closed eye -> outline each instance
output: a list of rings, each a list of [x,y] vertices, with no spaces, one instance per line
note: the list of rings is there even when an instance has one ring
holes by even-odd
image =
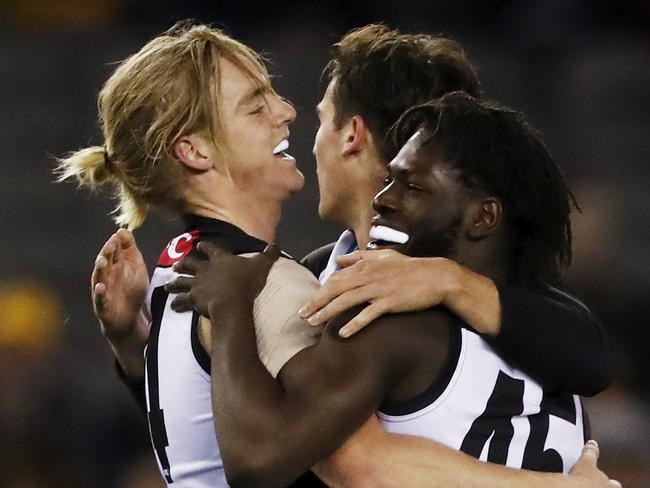
[[[256,107],[251,111],[250,110],[249,114],[253,115],[257,114],[262,113],[265,107],[265,105],[264,104],[260,104],[260,105]]]

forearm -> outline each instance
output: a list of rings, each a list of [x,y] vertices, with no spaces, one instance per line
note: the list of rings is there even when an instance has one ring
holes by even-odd
[[[136,382],[144,379],[144,351],[149,335],[149,320],[143,311],[141,311],[129,334],[121,337],[113,337],[107,333],[107,329],[100,321],[100,325],[103,333],[110,345],[112,352],[124,374],[131,381]]]
[[[330,464],[315,468],[316,473],[324,476],[326,481],[334,486],[395,488],[406,486],[453,488],[479,488],[581,488],[590,486],[584,479],[551,473],[543,473],[509,468],[499,465],[482,462],[470,456],[437,443],[422,438],[384,433],[377,434],[354,447],[346,445],[342,453],[337,452]]]

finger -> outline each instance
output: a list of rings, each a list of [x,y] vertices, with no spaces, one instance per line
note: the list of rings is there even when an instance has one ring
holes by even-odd
[[[267,245],[263,252],[261,254],[270,260],[271,264],[275,262],[280,257],[281,253],[281,249],[274,243]]]
[[[135,238],[132,232],[124,228],[120,228],[115,234],[120,246],[123,250],[135,245]]]
[[[583,447],[581,455],[578,462],[582,461],[590,464],[597,465],[599,454],[599,446],[595,440],[588,440]]]
[[[352,265],[364,258],[364,253],[367,253],[369,251],[360,251],[358,250],[351,253],[339,256],[336,258],[336,262],[340,267],[344,268]]]
[[[180,276],[169,282],[164,285],[165,290],[170,293],[182,293],[189,292],[191,289],[192,283],[194,279],[193,277]]]
[[[354,267],[349,267],[336,272],[318,291],[306,305],[300,309],[299,314],[301,318],[308,318],[320,310],[331,302],[337,297],[342,294],[363,285],[363,277],[358,273]]]
[[[197,268],[200,264],[206,261],[193,256],[188,256],[188,257],[178,262],[174,263],[172,269],[176,272],[180,274],[185,274],[196,275]]]
[[[108,238],[102,247],[99,251],[99,253],[106,258],[109,262],[113,262],[113,256],[115,253],[115,248],[117,247],[117,243],[115,238],[115,234]]]
[[[114,242],[114,247],[115,251],[114,251],[112,260],[112,264],[116,264],[120,262],[122,255],[122,246],[120,241],[116,234],[114,234],[112,238]]]
[[[383,249],[381,250],[371,251],[361,250],[353,252],[353,253],[341,256],[336,259],[337,263],[342,267],[346,267],[352,265],[361,260],[370,260],[374,261],[403,256],[401,253],[392,249]]]
[[[191,310],[194,304],[193,301],[188,293],[182,293],[175,296],[170,305],[172,310],[179,313]]]
[[[106,285],[102,283],[97,283],[92,290],[92,299],[94,308],[96,313],[99,314],[103,312],[105,308],[106,304]]]
[[[618,481],[616,480],[610,479],[608,484],[610,488],[622,488],[622,484]]]
[[[383,302],[378,302],[368,306],[364,309],[355,317],[339,330],[339,337],[347,338],[364,328],[373,321],[382,315],[386,313],[387,310]]]
[[[308,319],[310,325],[318,325],[327,321],[354,306],[362,304],[370,301],[374,298],[371,287],[366,286],[347,291],[335,298],[329,303]]]
[[[91,286],[94,290],[96,283],[104,282],[108,263],[107,259],[102,255],[98,255],[95,261],[95,264],[91,276]]]
[[[218,247],[211,242],[207,241],[202,241],[197,244],[197,249],[204,254],[209,258],[216,257],[226,254],[233,254],[223,249]]]

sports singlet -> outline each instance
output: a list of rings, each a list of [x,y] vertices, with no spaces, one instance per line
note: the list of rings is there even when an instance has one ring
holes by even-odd
[[[478,334],[462,326],[456,332],[454,351],[450,353],[446,377],[442,384],[433,386],[418,398],[400,405],[383,405],[378,415],[387,431],[395,433],[420,436],[432,439],[482,460],[517,468],[554,472],[568,472],[578,458],[585,440],[585,421],[581,399],[569,393],[544,391],[542,386],[523,372],[508,365]]]
[[[194,251],[196,243],[201,240],[209,240],[222,248],[237,254],[255,253],[263,250],[267,244],[250,236],[231,224],[217,220],[194,216],[186,217],[187,231],[171,240],[161,255],[151,281],[147,302],[152,318],[150,338],[146,350],[146,400],[151,439],[161,473],[169,486],[187,488],[227,487],[227,484],[213,423],[211,395],[210,358],[199,342],[199,315],[192,312],[177,313],[170,308],[172,297],[164,289],[164,284],[178,276],[170,267]],[[297,310],[309,300],[319,285],[310,272],[292,260],[281,257],[270,271],[266,286],[256,300],[254,308],[259,357],[274,377],[291,357],[304,348],[316,343],[321,332],[298,319]]]

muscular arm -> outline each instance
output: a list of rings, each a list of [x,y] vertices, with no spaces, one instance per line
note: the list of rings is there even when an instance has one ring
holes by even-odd
[[[621,487],[612,481],[597,468],[598,447],[591,441],[585,445],[581,456],[568,475],[545,473],[509,468],[500,465],[478,461],[472,457],[437,443],[422,438],[387,433],[379,424],[377,419],[373,418],[328,460],[320,463],[314,467],[314,471],[331,486],[387,488],[414,486],[425,488],[441,487],[448,488],[466,488],[470,487],[493,488],[608,488]]]
[[[372,414],[388,391],[397,383],[409,363],[407,347],[394,347],[405,334],[391,323],[393,317],[387,317],[361,337],[346,341],[339,339],[335,324],[327,328],[320,343],[297,354],[282,369],[276,382],[264,368],[257,355],[251,311],[243,305],[231,305],[227,311],[217,305],[209,310],[212,322],[212,354],[222,359],[212,363],[213,392],[228,391],[228,395],[213,395],[213,404],[220,446],[228,479],[233,485],[254,486],[282,486],[312,466],[315,462],[328,456]]]
[[[302,314],[314,324],[321,323],[351,306],[369,302],[369,306],[341,330],[353,333],[384,313],[419,310],[438,305],[443,305],[485,336],[502,355],[546,384],[584,395],[593,395],[607,387],[612,377],[612,355],[603,329],[587,308],[572,297],[549,289],[530,290],[518,287],[498,286],[491,280],[447,259],[439,258],[410,258],[393,251],[361,251],[342,257],[337,261],[346,268],[335,274],[305,308]]]

